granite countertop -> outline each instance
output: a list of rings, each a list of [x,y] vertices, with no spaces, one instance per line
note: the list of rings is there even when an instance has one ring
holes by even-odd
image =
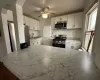
[[[15,75],[21,80],[100,80],[100,75],[99,71],[95,65],[92,59],[92,57],[89,53],[81,52],[75,50],[67,49],[57,48],[48,46],[44,46],[40,45],[42,46],[32,46],[28,48],[21,51],[15,52],[8,55],[4,57],[4,58],[3,62],[6,67]]]
[[[42,38],[43,37],[40,36],[36,37],[30,38],[31,40],[34,39]]]

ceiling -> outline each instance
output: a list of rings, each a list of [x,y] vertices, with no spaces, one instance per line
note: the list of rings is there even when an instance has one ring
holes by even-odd
[[[25,14],[38,19],[39,17],[37,16],[40,16],[40,12],[36,12],[37,10],[41,10],[40,9],[48,6],[50,9],[50,11],[54,11],[56,14],[57,15],[61,15],[62,14],[71,12],[79,10],[84,9],[84,0],[27,0],[24,5],[23,8],[23,10],[24,14]]]
[[[7,8],[9,7],[17,1],[15,0],[4,0],[0,1],[0,10],[3,8],[9,9]]]

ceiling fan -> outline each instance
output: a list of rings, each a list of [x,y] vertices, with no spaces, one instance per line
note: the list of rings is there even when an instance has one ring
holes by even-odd
[[[54,14],[56,13],[52,11],[51,12],[49,7],[48,7],[44,7],[46,8],[41,9],[40,13],[42,14],[39,16],[45,19],[49,17],[49,15]]]
[[[41,8],[36,6],[37,5],[33,5],[35,10],[35,13],[40,13],[40,16],[37,17],[41,17],[45,19],[49,17],[50,15],[55,14],[55,12],[50,10],[50,7],[47,6],[46,8],[45,6]]]

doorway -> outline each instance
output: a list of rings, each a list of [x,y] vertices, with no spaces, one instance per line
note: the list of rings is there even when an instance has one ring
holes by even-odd
[[[14,23],[9,21],[8,22],[8,28],[10,40],[11,50],[13,52],[17,50],[16,43],[15,30]]]
[[[93,42],[94,38],[95,28],[97,16],[98,8],[98,3],[96,3],[88,12],[86,15],[86,21],[85,26],[86,24],[85,31],[85,42],[84,40],[85,44],[84,42],[84,47],[86,51],[91,53],[92,51]]]

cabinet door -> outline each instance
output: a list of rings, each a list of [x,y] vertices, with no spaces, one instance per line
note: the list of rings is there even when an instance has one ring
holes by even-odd
[[[68,15],[67,28],[67,29],[71,29],[75,28],[75,14],[71,14],[69,15]]]
[[[33,31],[34,27],[34,22],[32,18],[30,18],[30,29],[32,29]]]
[[[28,26],[30,26],[30,18],[26,16],[25,17],[25,24]]]
[[[51,28],[54,29],[55,27],[55,18],[52,18],[51,21]]]
[[[67,15],[62,16],[60,17],[60,21],[66,21],[67,23]]]
[[[55,24],[58,22],[63,21],[61,22],[66,21],[67,21],[67,15],[63,15],[65,16],[60,16],[55,18]]]
[[[57,22],[60,22],[60,17],[55,17],[55,22],[53,23],[57,24]]]
[[[30,28],[34,30],[38,30],[38,21],[34,19],[30,18]]]
[[[81,13],[76,13],[75,16],[75,28],[82,28],[83,24],[83,12],[79,12]]]

